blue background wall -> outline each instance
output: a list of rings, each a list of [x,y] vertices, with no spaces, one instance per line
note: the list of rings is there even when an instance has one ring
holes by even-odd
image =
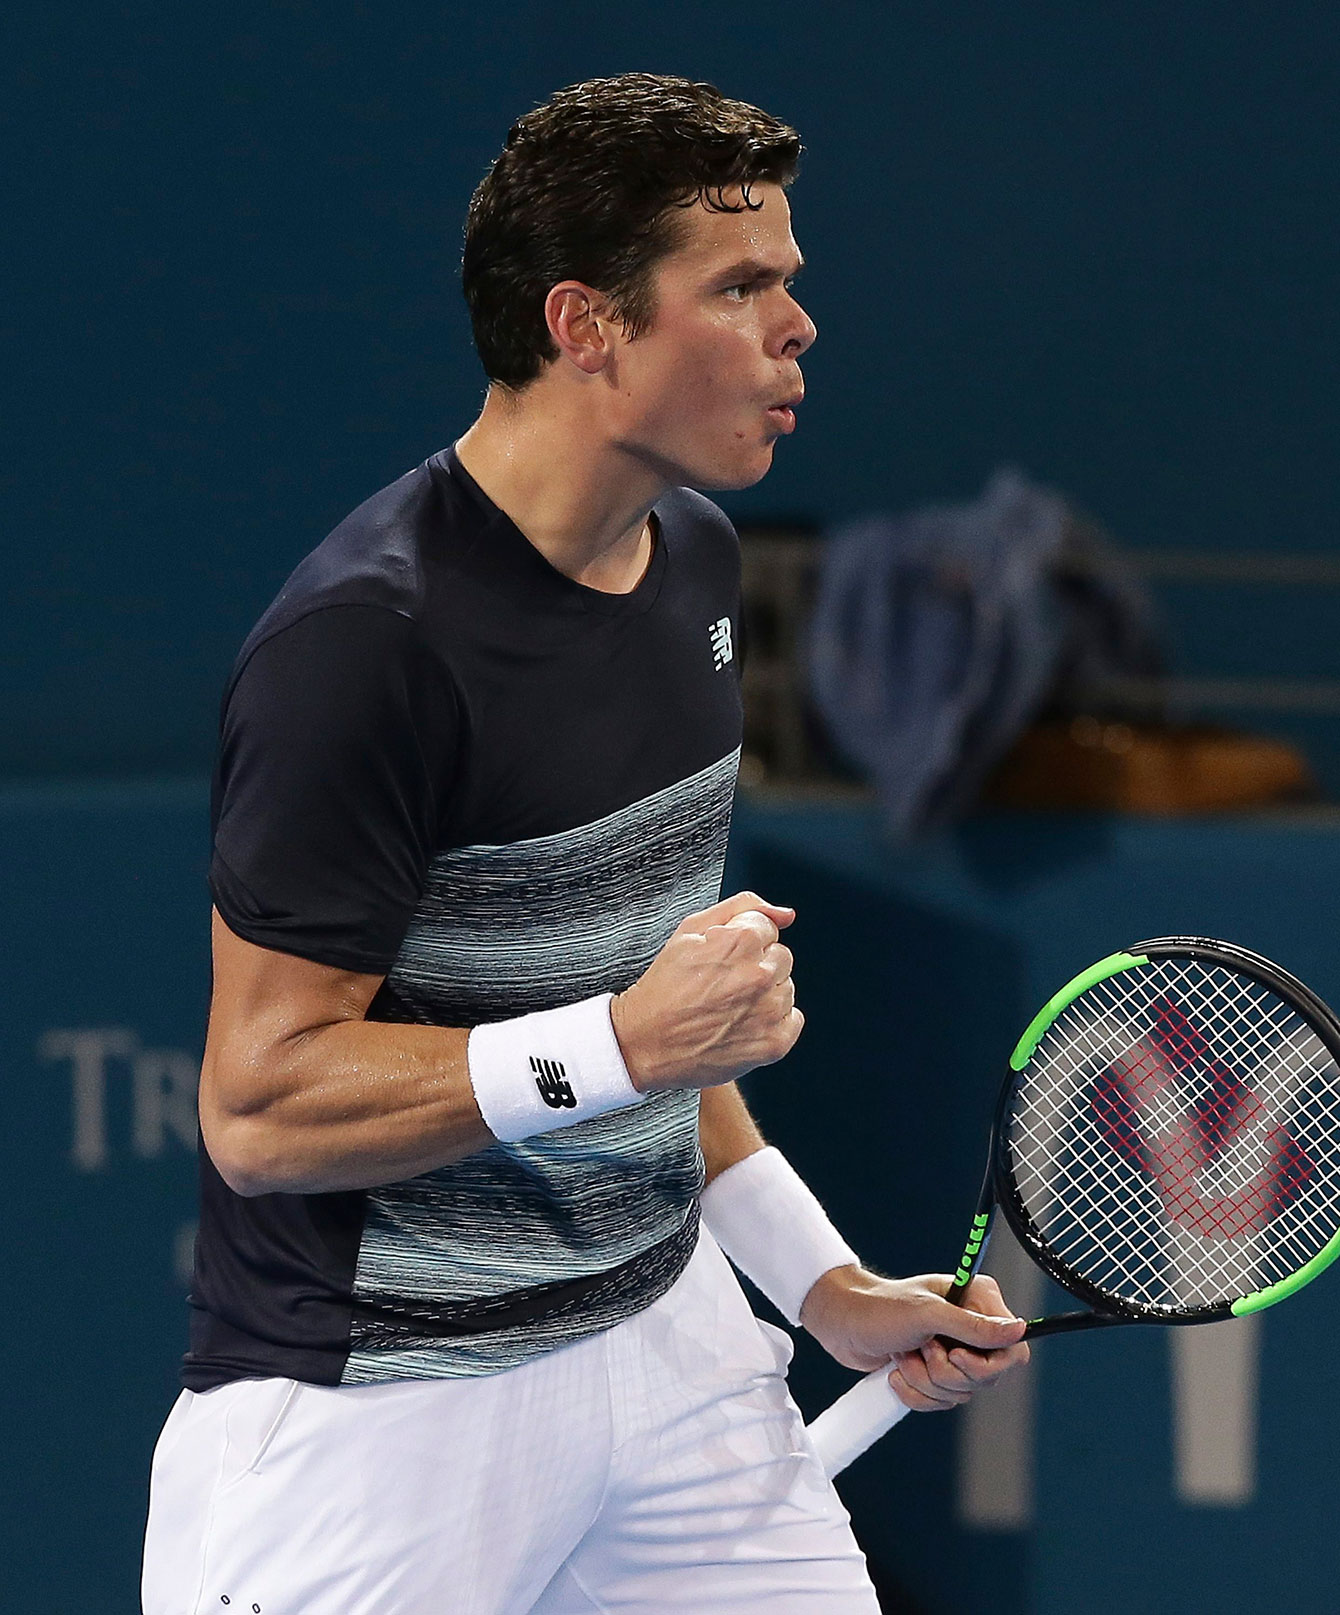
[[[513,117],[564,81],[646,67],[707,77],[795,122],[809,146],[794,208],[810,267],[801,285],[820,329],[801,428],[768,480],[732,508],[817,518],[974,490],[1006,458],[1063,487],[1136,544],[1322,549],[1333,542],[1340,282],[1336,213],[1340,36],[1328,7],[1182,4],[891,7],[872,1],[642,7],[588,0],[579,17],[519,0],[484,5],[243,3],[219,10],[55,0],[7,19],[0,112],[10,137],[7,409],[0,642],[8,698],[0,711],[0,774],[205,767],[218,688],[238,641],[294,562],[353,504],[464,428],[482,396],[454,271],[464,204]]]

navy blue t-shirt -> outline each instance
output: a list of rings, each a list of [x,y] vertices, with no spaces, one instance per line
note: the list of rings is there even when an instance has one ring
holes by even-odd
[[[624,989],[643,972],[682,917],[718,899],[740,742],[738,542],[727,518],[701,495],[675,489],[654,508],[651,562],[635,590],[618,596],[589,589],[555,570],[445,450],[362,505],[301,563],[245,642],[225,694],[213,798],[212,893],[224,922],[248,942],[383,979],[367,1018],[465,1028]],[[197,1391],[240,1377],[282,1375],[325,1384],[495,1373],[619,1321],[664,1293],[692,1254],[701,1181],[696,1092],[654,1095],[635,1106],[513,1145],[499,1145],[412,1180],[349,1193],[235,1195],[201,1147],[202,1200],[185,1383]]]

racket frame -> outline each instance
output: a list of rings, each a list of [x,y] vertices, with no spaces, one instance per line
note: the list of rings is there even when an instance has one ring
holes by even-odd
[[[1023,1069],[1043,1035],[1062,1010],[1090,986],[1125,969],[1160,958],[1188,957],[1223,965],[1253,978],[1304,1014],[1322,1043],[1340,1064],[1340,1021],[1314,993],[1286,971],[1247,949],[1206,937],[1163,937],[1144,942],[1089,967],[1052,998],[1031,1023],[1017,1045],[995,1109],[987,1168],[964,1254],[947,1297],[960,1305],[985,1253],[998,1200],[1015,1235],[1038,1266],[1077,1299],[1090,1301],[1091,1310],[1057,1314],[1029,1323],[1026,1338],[1126,1324],[1153,1323],[1173,1324],[1202,1323],[1261,1310],[1301,1289],[1340,1256],[1340,1230],[1297,1273],[1229,1305],[1181,1311],[1127,1307],[1087,1285],[1052,1257],[1014,1191],[1002,1143],[1005,1119]],[[871,1371],[809,1426],[816,1451],[829,1477],[835,1476],[909,1411],[889,1386],[887,1366]]]
[[[1086,990],[1111,976],[1159,959],[1187,959],[1231,969],[1264,986],[1303,1016],[1332,1057],[1340,1066],[1340,1020],[1307,986],[1273,962],[1245,948],[1211,938],[1172,936],[1147,940],[1095,963],[1057,992],[1030,1023],[1012,1053],[994,1112],[987,1167],[973,1222],[947,1299],[960,1305],[984,1257],[996,1208],[1000,1210],[1029,1258],[1060,1287],[1090,1309],[1057,1314],[1030,1321],[1026,1338],[1125,1324],[1196,1324],[1214,1322],[1263,1310],[1304,1287],[1340,1255],[1340,1227],[1321,1250],[1292,1275],[1234,1302],[1195,1308],[1156,1307],[1127,1302],[1093,1286],[1056,1256],[1031,1220],[1010,1170],[1007,1150],[1006,1123],[1026,1065],[1052,1023]]]

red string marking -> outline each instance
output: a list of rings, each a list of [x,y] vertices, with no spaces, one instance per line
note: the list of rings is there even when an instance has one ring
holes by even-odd
[[[1250,1182],[1232,1194],[1205,1196],[1196,1185],[1199,1174],[1266,1115],[1263,1101],[1234,1071],[1212,1054],[1209,1043],[1183,1010],[1168,997],[1155,1003],[1155,1031],[1098,1077],[1090,1103],[1101,1133],[1114,1150],[1154,1180],[1169,1219],[1203,1238],[1229,1242],[1260,1230],[1297,1200],[1316,1170],[1314,1163],[1283,1123],[1271,1128],[1265,1139],[1267,1163]],[[1189,1114],[1177,1110],[1158,1133],[1157,1100],[1167,1091],[1180,1092],[1185,1077],[1200,1074],[1209,1080],[1205,1091],[1193,1098]]]
[[[1209,1159],[1217,1158],[1262,1113],[1261,1101],[1231,1069],[1213,1055],[1206,1039],[1176,1003],[1165,997],[1155,1003],[1155,1040],[1179,1071],[1192,1074],[1199,1065],[1209,1079],[1209,1087],[1193,1101],[1194,1114]]]

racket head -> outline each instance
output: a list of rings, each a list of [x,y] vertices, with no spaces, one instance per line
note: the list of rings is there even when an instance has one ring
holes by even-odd
[[[1202,1323],[1262,1309],[1301,1288],[1340,1255],[1340,1021],[1312,991],[1273,962],[1244,948],[1211,938],[1165,937],[1139,943],[1090,967],[1053,998],[1029,1026],[1012,1056],[994,1124],[991,1173],[995,1200],[1019,1241],[1049,1276],[1096,1312],[1129,1322]]]

